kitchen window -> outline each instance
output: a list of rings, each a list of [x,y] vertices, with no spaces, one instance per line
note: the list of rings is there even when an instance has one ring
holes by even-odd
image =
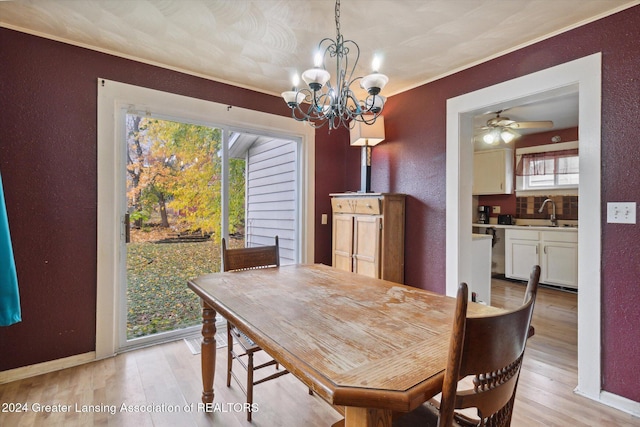
[[[524,148],[516,150],[516,192],[535,194],[543,189],[546,194],[560,190],[564,194],[570,194],[578,189],[579,183],[579,158],[577,141],[573,142]]]

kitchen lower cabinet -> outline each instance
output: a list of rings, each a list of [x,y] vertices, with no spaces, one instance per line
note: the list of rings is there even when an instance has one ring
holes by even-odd
[[[405,196],[396,194],[368,193],[348,193],[346,194],[332,194],[332,263],[334,267],[343,270],[400,283],[404,283],[404,238]]]
[[[578,257],[577,232],[561,232],[552,231],[550,232],[542,232],[541,249],[542,264],[544,267],[541,272],[541,283],[552,284],[577,289],[578,285]]]
[[[472,234],[472,242],[471,247],[472,251],[471,268],[471,280],[469,284],[469,288],[470,296],[473,301],[473,294],[475,294],[477,302],[483,302],[491,306],[491,284],[492,250],[492,236],[485,234]]]
[[[552,230],[548,231],[508,229],[505,232],[505,276],[512,279],[528,280],[533,265],[540,265],[541,269],[540,283],[578,289],[578,249],[577,232],[571,231]]]
[[[510,278],[524,280],[528,280],[533,266],[540,265],[539,248],[539,232],[531,230],[515,230],[507,229],[505,232],[505,277]]]

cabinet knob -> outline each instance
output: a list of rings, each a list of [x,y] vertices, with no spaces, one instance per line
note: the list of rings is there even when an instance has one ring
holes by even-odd
[[[341,204],[337,204],[338,209],[339,208],[342,208],[342,205]]]
[[[371,209],[371,204],[367,203],[366,206],[367,208]]]

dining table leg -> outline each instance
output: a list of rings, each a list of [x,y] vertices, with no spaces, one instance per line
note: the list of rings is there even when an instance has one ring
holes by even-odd
[[[345,407],[345,427],[392,427],[392,411],[388,410],[372,408],[352,407]]]
[[[216,311],[204,301],[202,303],[202,315],[203,319],[201,353],[201,362],[203,389],[202,398],[202,403],[211,403],[214,399],[214,392],[213,388],[214,380],[216,356],[216,343],[215,338],[216,330],[215,321]]]

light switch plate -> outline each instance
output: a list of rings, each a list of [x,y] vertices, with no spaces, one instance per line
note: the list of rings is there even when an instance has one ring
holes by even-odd
[[[615,223],[636,224],[636,202],[607,202],[607,223]]]
[[[322,214],[321,217],[321,224],[323,225],[327,225],[328,221],[328,215],[326,214]]]

